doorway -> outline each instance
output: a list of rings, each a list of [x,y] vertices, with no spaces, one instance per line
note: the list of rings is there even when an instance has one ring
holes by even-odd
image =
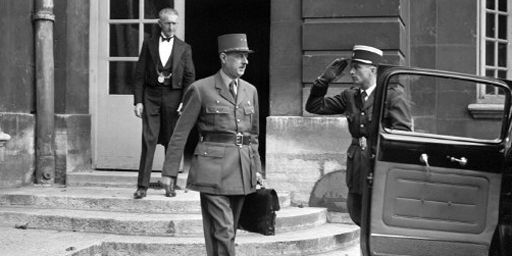
[[[158,18],[158,12],[161,8],[169,6],[173,7],[180,13],[184,12],[184,0],[156,0],[138,1],[112,0],[108,1],[98,0],[91,0],[90,49],[90,75],[92,126],[93,168],[109,170],[137,170],[139,165],[142,127],[141,120],[133,114],[133,97],[132,93],[135,69],[143,39],[151,36]],[[164,157],[164,148],[158,145],[153,164],[153,170],[161,170]],[[183,38],[184,27],[178,27],[178,37]]]
[[[197,80],[213,74],[220,68],[217,52],[217,36],[228,33],[246,33],[249,41],[249,47],[256,52],[249,57],[249,64],[243,78],[258,87],[260,114],[260,154],[264,159],[266,118],[269,112],[269,64],[270,0],[203,0],[199,1],[171,0],[129,1],[109,1],[91,0],[91,7],[91,35],[91,102],[93,117],[93,165],[94,169],[117,170],[138,170],[140,152],[141,120],[133,115],[133,98],[130,84],[142,42],[156,22],[157,12],[164,4],[174,6],[185,20],[179,23],[185,27],[178,28],[178,37],[183,38],[192,46]],[[161,170],[164,156],[163,147],[158,146],[155,155],[153,170]],[[186,158],[190,158],[197,137],[191,136],[186,149]],[[110,12],[110,4],[117,5],[118,12]],[[148,9],[146,5],[159,5]],[[123,46],[125,51],[119,51],[119,46]],[[145,13],[150,9],[155,11]],[[119,5],[123,3],[124,9]]]
[[[220,68],[220,63],[217,51],[217,37],[222,34],[235,33],[247,33],[249,48],[255,51],[249,58],[249,62],[245,74],[242,78],[257,87],[259,99],[260,123],[259,150],[263,162],[265,155],[266,119],[269,113],[269,58],[270,36],[270,0],[203,0],[199,1],[185,1],[185,40],[192,46],[194,64],[196,69],[196,80],[215,74]]]

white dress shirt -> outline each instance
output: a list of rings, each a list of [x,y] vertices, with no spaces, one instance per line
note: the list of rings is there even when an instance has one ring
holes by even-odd
[[[361,89],[361,94],[364,90],[366,92],[366,96],[364,100],[367,101],[369,96],[374,90],[376,87],[376,85],[374,85],[365,90]]]
[[[165,66],[170,57],[170,56],[172,52],[174,40],[174,36],[168,41],[170,42],[164,41],[162,37],[165,37],[162,33],[161,36],[159,39],[159,56],[163,67],[164,66]]]

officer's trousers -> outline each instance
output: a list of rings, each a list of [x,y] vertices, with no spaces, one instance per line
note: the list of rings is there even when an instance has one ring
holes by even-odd
[[[238,223],[245,197],[244,195],[229,196],[217,195],[213,195],[204,193],[200,193],[201,209],[202,212],[204,235],[207,253],[208,256],[235,256],[235,240]]]
[[[362,195],[358,193],[350,193],[349,191],[347,201],[347,208],[350,216],[353,222],[359,226],[360,226],[361,221],[362,203]]]

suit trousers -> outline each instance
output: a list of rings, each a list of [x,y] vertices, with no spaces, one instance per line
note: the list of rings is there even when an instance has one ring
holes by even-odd
[[[179,117],[177,111],[178,106],[181,101],[182,94],[182,90],[174,90],[168,87],[160,86],[156,87],[150,87],[146,88],[144,98],[144,108],[142,118],[142,145],[138,177],[138,188],[149,188],[150,177],[153,165],[154,155],[157,144],[162,144],[167,151],[167,146],[177,121]]]
[[[350,193],[349,191],[347,201],[347,208],[350,216],[353,222],[359,226],[360,226],[361,221],[362,205],[362,195],[358,193]]]
[[[200,193],[201,208],[202,214],[205,243],[208,256],[235,256],[235,240],[238,223],[243,204],[245,199],[245,195],[215,195],[203,193]]]

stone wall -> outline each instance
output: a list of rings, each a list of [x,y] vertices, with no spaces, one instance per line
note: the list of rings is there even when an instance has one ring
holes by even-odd
[[[35,112],[35,80],[34,57],[34,31],[32,17],[34,10],[33,1],[18,1],[0,0],[0,30],[4,32],[0,40],[0,95],[0,126],[4,132],[12,136],[3,149],[3,158],[0,164],[0,187],[11,187],[32,184],[34,180],[35,166]],[[66,173],[71,171],[91,168],[91,142],[90,135],[91,129],[89,109],[89,64],[88,60],[89,50],[89,1],[77,1],[55,0],[54,46],[55,74],[55,123],[56,183],[64,184]]]
[[[344,181],[346,150],[351,140],[347,127],[347,120],[342,116],[316,116],[304,111],[304,105],[313,81],[330,61],[338,57],[350,57],[352,47],[356,44],[372,45],[383,50],[385,55],[385,62],[395,64],[408,64],[409,44],[409,2],[401,0],[352,0],[348,1],[326,0],[272,1],[271,20],[270,97],[270,116],[267,120],[266,177],[270,186],[280,190],[291,191],[293,204],[308,204],[313,188],[324,177],[337,177],[338,186],[345,186]],[[333,95],[351,86],[349,77],[345,77],[332,84],[328,94]],[[327,175],[335,171],[340,171],[343,175]],[[328,194],[329,189],[320,189]],[[321,184],[332,184],[327,181]],[[345,195],[340,195],[341,201]],[[342,190],[336,189],[337,193]]]
[[[410,58],[410,62],[412,66],[427,68],[432,68],[474,74],[477,72],[477,65],[478,17],[477,6],[479,1],[455,0],[415,0],[410,2],[411,17],[410,28],[410,45],[411,51]]]
[[[59,184],[65,184],[67,173],[76,171],[91,170],[92,159],[91,146],[91,117],[89,109],[89,69],[89,21],[90,1],[82,1],[54,0],[56,20],[54,29],[55,49],[55,130],[56,170],[55,182]]]
[[[4,132],[10,135],[11,139],[5,143],[2,154],[3,155],[2,160],[0,163],[0,187],[13,187],[31,184],[33,181],[33,177],[35,169],[35,150],[34,146],[35,118],[33,114],[17,113],[0,113],[0,126]]]
[[[3,34],[0,38],[0,89],[0,126],[4,132],[10,135],[11,139],[5,143],[3,151],[3,160],[0,164],[0,187],[25,185],[31,183],[33,179],[34,163],[34,142],[35,122],[33,114],[35,110],[34,67],[34,42],[32,18],[34,1],[18,1],[0,0],[0,30]]]
[[[291,117],[267,117],[267,126],[266,171],[268,186],[284,191],[290,191],[293,204],[307,204],[311,192],[316,182],[326,174],[336,171],[345,172],[346,150],[352,141],[349,133],[346,119],[338,117]]]

